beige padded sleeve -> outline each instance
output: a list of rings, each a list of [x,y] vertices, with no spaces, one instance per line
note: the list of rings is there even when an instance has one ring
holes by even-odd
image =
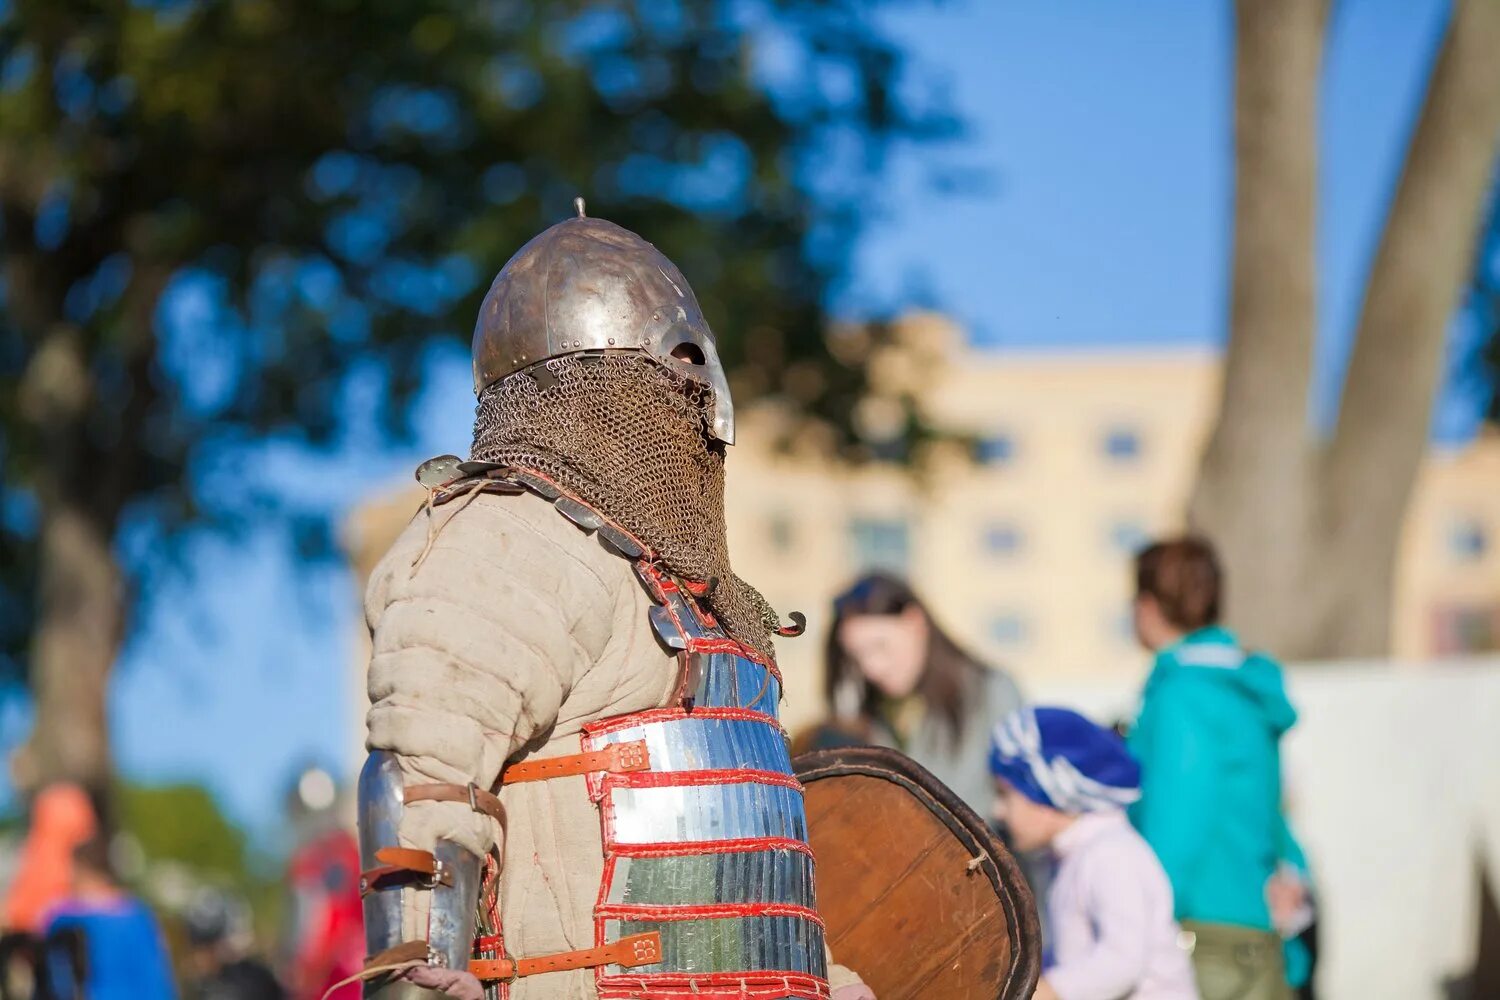
[[[575,678],[589,667],[606,632],[574,629],[574,621],[607,619],[615,601],[594,573],[565,550],[575,529],[534,498],[481,496],[466,505],[461,501],[418,513],[373,574],[365,602],[373,642],[369,674],[368,747],[398,754],[407,783],[437,782],[494,784],[507,758],[551,727]],[[503,836],[492,820],[456,803],[423,803],[409,805],[399,831],[403,845],[430,850],[437,837],[451,839],[478,854],[489,850]]]

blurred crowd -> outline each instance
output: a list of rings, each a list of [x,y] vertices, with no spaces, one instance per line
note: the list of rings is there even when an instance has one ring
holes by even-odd
[[[957,793],[977,814],[994,818],[996,830],[1017,855],[1038,903],[1045,949],[1039,998],[1267,1000],[1310,996],[1316,949],[1316,910],[1311,873],[1283,812],[1280,739],[1297,721],[1277,662],[1264,652],[1247,649],[1219,621],[1224,578],[1214,549],[1201,538],[1183,537],[1153,543],[1136,556],[1133,621],[1136,637],[1155,658],[1134,719],[1100,724],[1064,707],[1030,705],[1010,675],[966,652],[940,624],[940,615],[900,579],[878,573],[859,579],[836,600],[825,660],[830,719],[796,736],[797,752],[873,743],[901,749]]]
[[[286,912],[280,916],[281,940],[268,957],[258,948],[249,905],[233,887],[202,884],[182,907],[148,906],[116,873],[121,837],[106,834],[105,811],[82,787],[59,782],[42,789],[33,799],[29,825],[13,879],[4,894],[3,931],[0,935],[0,1000],[227,1000],[356,1000],[358,986],[331,989],[361,965],[364,948],[358,881],[358,852],[353,836],[340,821],[331,790],[315,808],[297,808],[292,817],[298,840],[288,859],[283,881]],[[333,789],[331,776],[312,770],[300,782],[319,781]]]
[[[1274,1000],[1311,996],[1317,906],[1310,871],[1282,810],[1280,740],[1297,720],[1274,658],[1244,647],[1219,621],[1222,572],[1209,543],[1187,536],[1151,544],[1135,560],[1134,633],[1155,659],[1134,720],[1101,724],[1065,707],[1032,705],[1005,670],[981,662],[958,644],[908,583],[883,573],[862,577],[837,598],[825,656],[829,719],[794,738],[796,752],[870,744],[898,748],[924,766],[993,826],[1019,859],[1037,900],[1045,946],[1039,998]],[[358,986],[336,986],[359,967],[363,950],[356,844],[328,804],[304,817],[285,874],[288,908],[273,961],[257,956],[247,906],[230,893],[206,888],[175,920],[183,934],[175,963],[156,915],[115,876],[99,810],[82,788],[58,783],[36,795],[17,874],[4,896],[4,937],[0,941],[0,1000],[165,1000],[179,996],[209,1000],[315,1000],[327,994],[354,1000]]]

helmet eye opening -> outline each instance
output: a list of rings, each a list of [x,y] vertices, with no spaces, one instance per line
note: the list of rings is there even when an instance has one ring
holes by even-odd
[[[690,341],[686,341],[674,347],[670,352],[670,356],[676,360],[693,366],[700,367],[706,365],[706,357],[701,347],[697,344]]]

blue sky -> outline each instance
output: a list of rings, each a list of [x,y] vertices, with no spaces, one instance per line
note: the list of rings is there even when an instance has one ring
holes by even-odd
[[[1225,332],[1230,191],[1231,12],[1227,0],[951,2],[890,15],[891,29],[913,49],[923,74],[942,83],[972,128],[966,141],[935,153],[898,153],[877,222],[859,249],[854,279],[841,301],[854,309],[916,289],[964,322],[982,343],[1017,349],[1220,344]],[[357,739],[349,698],[359,599],[349,575],[336,566],[299,567],[274,539],[253,534],[243,540],[202,540],[189,554],[192,576],[160,592],[120,664],[114,695],[116,752],[123,770],[139,780],[206,780],[236,817],[266,830],[296,766],[305,761],[348,762]],[[1369,261],[1447,7],[1439,0],[1340,0],[1333,19],[1322,110],[1319,401],[1325,412],[1334,396]],[[465,450],[472,405],[464,357],[434,360],[414,446],[397,450],[366,448],[316,463],[272,447],[247,474],[300,492],[336,510],[404,481],[417,461],[437,452]],[[980,169],[991,181],[981,194],[937,196],[926,183],[933,169]],[[1442,436],[1459,437],[1472,428],[1476,405],[1465,393],[1449,392],[1438,414]]]
[[[890,21],[948,84],[955,103],[972,121],[972,142],[941,158],[980,167],[993,177],[994,192],[985,198],[935,199],[920,192],[925,165],[907,156],[896,171],[893,215],[864,245],[858,274],[865,289],[916,286],[962,320],[980,342],[1011,348],[1221,344],[1226,332],[1232,181],[1232,4],[1191,0],[1019,2],[1005,1],[911,11]],[[1319,376],[1313,392],[1317,413],[1331,417],[1362,291],[1446,16],[1448,4],[1434,0],[1338,0],[1333,6],[1320,112],[1319,243]],[[1473,401],[1452,398],[1439,415],[1442,437],[1464,436],[1472,430]]]

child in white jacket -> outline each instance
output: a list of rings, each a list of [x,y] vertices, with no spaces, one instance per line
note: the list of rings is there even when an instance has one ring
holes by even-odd
[[[1016,850],[1049,849],[1057,865],[1047,896],[1043,977],[1035,994],[1036,1000],[1197,1000],[1188,953],[1180,945],[1170,884],[1153,851],[1128,823],[1123,809],[1140,795],[1140,768],[1118,736],[1071,711],[1057,708],[1022,708],[995,728],[989,761],[997,785],[997,816],[1009,827]]]

